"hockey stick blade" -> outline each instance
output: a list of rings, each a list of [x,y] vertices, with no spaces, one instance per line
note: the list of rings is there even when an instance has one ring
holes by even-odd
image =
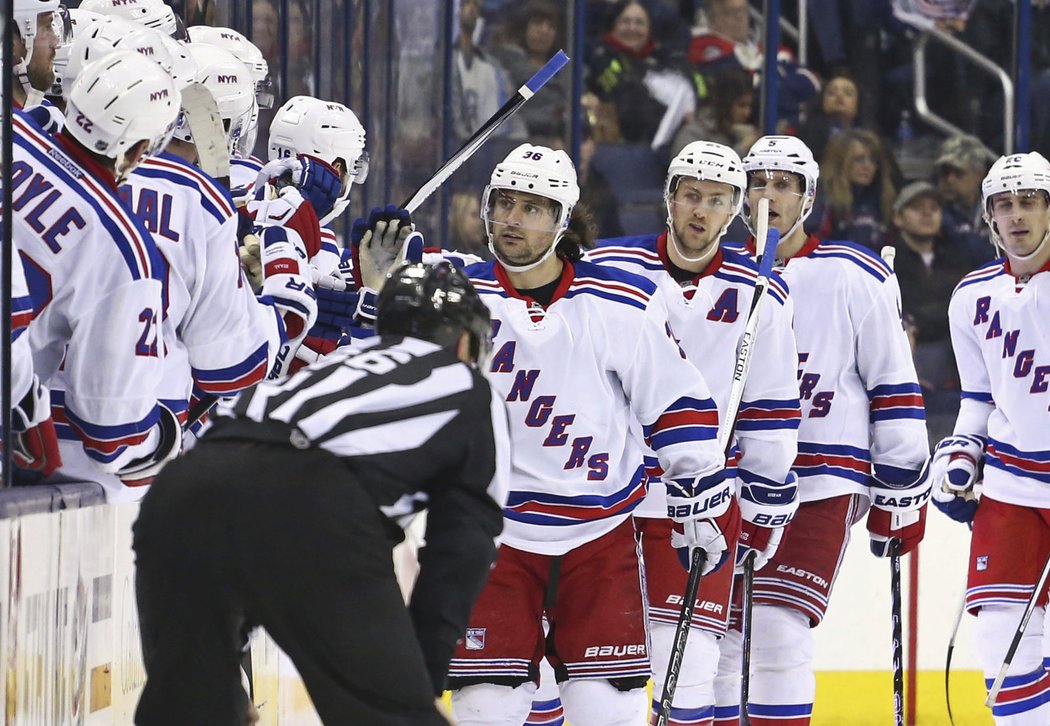
[[[185,115],[198,155],[198,166],[205,173],[229,187],[230,164],[223,123],[213,96],[202,83],[193,83],[182,90],[182,111]]]
[[[517,90],[514,96],[499,109],[423,184],[400,206],[411,213],[415,212],[456,170],[472,157],[475,153],[502,124],[512,117],[517,110],[567,64],[570,58],[560,49],[551,59]]]
[[[962,599],[956,615],[946,654],[944,682],[946,706],[951,726],[955,726],[951,705],[950,694],[950,677],[952,657],[954,650],[955,642],[962,619],[966,609],[966,599],[964,590]]]

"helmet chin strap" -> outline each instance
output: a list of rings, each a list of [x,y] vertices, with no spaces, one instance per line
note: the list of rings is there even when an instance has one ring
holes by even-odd
[[[801,226],[812,210],[813,205],[811,202],[808,209],[800,209],[798,217],[791,227],[779,237],[782,241],[790,238],[797,229]],[[752,222],[749,208],[747,213],[744,217],[744,221],[746,226],[753,236],[756,233]]]
[[[13,70],[26,96],[24,107],[28,108],[42,103],[44,99],[44,93],[33,86],[30,81],[28,73],[28,62],[24,60],[16,65]]]
[[[1025,255],[1021,255],[1009,253],[1009,256],[1019,261],[1028,261],[1039,255],[1050,238],[1050,227],[1044,234],[1040,242],[1033,251]],[[997,232],[996,237],[999,236]]]
[[[501,264],[505,269],[511,272],[518,273],[526,272],[535,268],[542,264],[554,253],[563,233],[556,234],[552,243],[545,253],[536,260],[531,263],[524,265],[513,265],[508,263],[500,256],[495,247],[491,233],[488,234],[489,239],[488,248],[493,255]]]

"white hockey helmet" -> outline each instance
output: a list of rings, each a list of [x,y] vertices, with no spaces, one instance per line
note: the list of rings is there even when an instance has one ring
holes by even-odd
[[[271,109],[274,101],[272,81],[267,62],[261,50],[242,34],[232,28],[205,26],[191,26],[187,31],[191,42],[215,45],[228,51],[249,68],[255,85],[257,102],[260,108]]]
[[[156,154],[166,146],[174,129],[179,110],[179,94],[169,74],[154,62],[131,50],[119,50],[91,63],[82,70],[69,92],[66,111],[66,131],[86,148],[98,154],[114,159],[118,184],[135,168],[126,155],[134,145],[144,140],[148,143],[144,155]]]
[[[13,0],[13,17],[16,27],[25,47],[25,56],[20,63],[28,67],[33,51],[34,40],[37,34],[38,16],[43,13],[56,13],[60,17],[54,22],[61,23],[61,18],[66,12],[59,0]],[[68,26],[64,29],[56,23],[56,31],[59,35],[60,40],[68,40]]]
[[[801,213],[795,224],[782,236],[787,237],[809,217],[816,196],[819,167],[809,147],[797,137],[782,135],[761,136],[752,146],[743,160],[744,171],[749,176],[756,171],[780,171],[798,174],[804,181],[804,200]],[[745,194],[744,206],[745,220],[750,228],[752,224],[750,213]]]
[[[178,37],[180,33],[180,22],[171,7],[167,5],[161,0],[83,0],[80,5],[81,9],[93,11],[104,15],[120,17],[128,21],[158,30],[172,37]]]
[[[706,181],[719,182],[729,185],[734,189],[732,214],[723,227],[719,236],[723,235],[734,217],[739,214],[746,194],[747,177],[740,157],[732,148],[718,143],[700,140],[692,142],[684,147],[670,163],[665,181],[664,198],[668,213],[668,227],[672,225],[671,204],[679,181],[684,177]]]
[[[227,51],[207,43],[189,43],[186,47],[197,68],[196,81],[202,83],[211,93],[215,100],[226,131],[227,146],[231,156],[242,157],[254,144],[254,134],[257,123],[258,113],[253,82],[248,68]]]
[[[982,182],[982,196],[983,218],[990,228],[996,247],[1002,247],[1002,241],[991,214],[991,199],[994,195],[1005,192],[1014,193],[1029,190],[1042,191],[1050,203],[1050,162],[1039,152],[1029,152],[1000,157],[991,167]],[[1046,239],[1033,253],[1037,253]]]
[[[272,160],[306,154],[319,158],[333,166],[338,163],[343,171],[343,190],[332,211],[319,220],[325,225],[340,215],[348,204],[352,183],[363,183],[367,177],[369,158],[365,150],[366,132],[354,112],[341,103],[304,96],[295,96],[287,101],[277,110],[269,130],[268,159]]]
[[[76,40],[72,43],[60,77],[56,79],[56,85],[63,95],[71,88],[78,74],[89,64],[119,50],[132,50],[156,62],[166,73],[172,74],[174,62],[170,52],[163,40],[164,36],[159,32],[114,16],[103,16],[99,21],[89,23],[77,36]]]
[[[155,31],[167,50],[172,62],[172,76],[177,88],[182,89],[196,81],[197,73],[197,65],[190,55],[185,44],[178,41],[173,38],[158,31]]]
[[[73,45],[97,23],[105,20],[106,16],[92,11],[75,8],[68,11],[70,30],[70,42],[62,45],[56,50],[53,63],[55,78],[50,95],[64,97],[67,86],[64,79],[69,78],[68,82],[71,86],[73,78],[67,70]]]
[[[493,241],[491,212],[499,190],[519,191],[538,195],[556,202],[558,206],[556,220],[553,226],[554,235],[550,247],[544,255],[532,263],[522,266],[511,266],[500,260],[509,271],[522,272],[536,267],[553,254],[562,236],[568,228],[572,211],[581,196],[576,172],[570,157],[563,151],[525,143],[518,146],[501,162],[496,166],[483,193],[481,213],[489,240],[489,250],[497,256]]]

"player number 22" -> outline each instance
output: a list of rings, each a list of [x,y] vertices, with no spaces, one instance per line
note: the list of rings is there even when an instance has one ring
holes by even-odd
[[[157,317],[152,308],[145,308],[140,314],[138,318],[139,322],[144,326],[135,348],[135,354],[138,356],[151,357],[157,357]]]

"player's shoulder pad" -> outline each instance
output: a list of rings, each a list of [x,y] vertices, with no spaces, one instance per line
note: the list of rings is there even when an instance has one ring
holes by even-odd
[[[569,298],[582,295],[591,295],[637,308],[643,310],[647,308],[650,300],[657,290],[656,284],[647,278],[609,265],[599,264],[585,260],[574,261],[574,277],[565,296]]]
[[[494,294],[506,297],[507,293],[497,279],[494,261],[483,261],[465,266],[462,271],[469,278],[479,295]]]
[[[197,166],[176,155],[166,152],[160,154],[145,158],[138,168],[133,173],[141,176],[164,179],[185,189],[193,196],[198,196],[202,207],[217,218],[221,222],[231,217],[237,212],[229,191]]]
[[[639,235],[597,239],[595,248],[587,251],[585,259],[596,262],[609,263],[631,263],[647,269],[662,269],[663,265],[657,250],[657,234]]]
[[[984,283],[1006,274],[1005,258],[1000,258],[985,264],[964,276],[957,285],[952,294],[953,299],[962,289]]]
[[[877,253],[861,245],[849,241],[825,240],[811,253],[810,257],[817,259],[840,259],[850,263],[849,268],[860,271],[873,278],[880,283],[884,282],[893,275],[893,271]]]
[[[715,273],[717,277],[735,282],[746,282],[753,287],[758,276],[758,263],[746,253],[746,249],[742,247],[722,247],[723,263],[720,269]],[[772,272],[768,278],[769,282],[768,292],[780,303],[784,304],[789,293],[788,283],[777,272]]]

